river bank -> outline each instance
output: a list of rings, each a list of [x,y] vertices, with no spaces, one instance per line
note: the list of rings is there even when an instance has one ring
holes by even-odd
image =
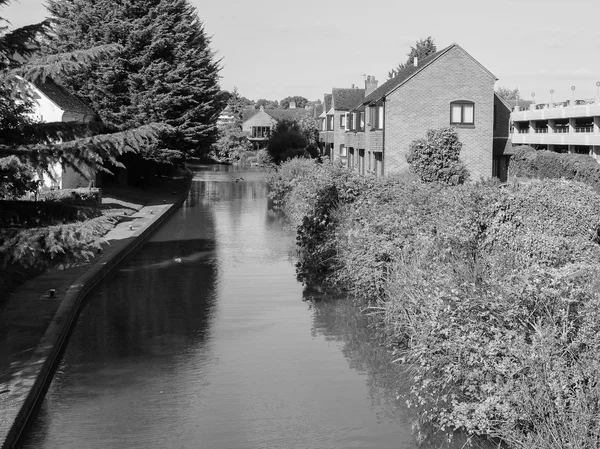
[[[29,280],[15,290],[3,303],[0,310],[0,327],[2,334],[0,349],[0,358],[2,362],[0,384],[0,440],[3,449],[13,447],[26,423],[29,415],[43,396],[45,388],[50,381],[57,361],[86,294],[126,258],[183,203],[189,190],[191,177],[186,175],[169,179],[145,190],[135,189],[109,189],[104,196],[104,213],[118,216],[115,226],[105,236],[106,241],[101,254],[96,255],[90,262],[66,269],[53,269]],[[53,297],[48,293],[51,289],[55,291]]]
[[[598,401],[600,397],[597,324],[599,298],[595,279],[600,270],[598,241],[600,197],[590,188],[577,182],[550,180],[503,186],[489,182],[452,187],[420,183],[409,176],[379,179],[358,177],[341,167],[297,160],[282,165],[270,178],[272,201],[284,209],[298,229],[298,278],[309,285],[317,283],[352,294],[357,302],[368,306],[396,359],[411,375],[411,386],[403,398],[418,413],[417,431],[425,436],[429,429],[446,432],[449,438],[456,432],[505,442],[515,448],[597,447],[600,437]]]

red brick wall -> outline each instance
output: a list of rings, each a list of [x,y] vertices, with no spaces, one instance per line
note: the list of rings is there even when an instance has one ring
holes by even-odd
[[[457,100],[468,100],[474,102],[474,127],[457,127],[460,141],[463,145],[460,157],[467,166],[473,180],[491,177],[492,173],[493,123],[494,89],[495,79],[463,51],[455,47],[387,97],[385,105],[385,140],[384,163],[386,174],[401,172],[407,170],[406,154],[412,141],[425,136],[427,130],[450,126],[450,102]]]

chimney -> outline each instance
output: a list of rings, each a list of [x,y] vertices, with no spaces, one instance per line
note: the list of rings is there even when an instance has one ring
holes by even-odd
[[[296,104],[295,100],[291,100],[289,104],[289,109],[296,109]]]
[[[372,92],[378,87],[378,82],[373,75],[368,75],[365,80],[365,97],[369,95]]]
[[[415,56],[414,59],[414,67],[417,67],[418,65],[418,56]]]
[[[353,83],[351,86],[352,89],[355,89],[355,85]]]

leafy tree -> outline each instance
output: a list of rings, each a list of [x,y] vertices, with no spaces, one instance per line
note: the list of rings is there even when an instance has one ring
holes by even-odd
[[[154,122],[166,123],[176,131],[162,136],[162,142],[145,153],[149,158],[170,158],[178,151],[189,154],[206,152],[217,136],[216,120],[224,104],[218,81],[219,64],[210,48],[210,39],[205,33],[203,25],[188,0],[149,0],[142,2],[102,0],[91,2],[87,0],[48,0],[48,7],[53,25],[53,33],[46,43],[45,50],[50,53],[71,52],[99,45],[118,44],[122,47],[115,57],[96,61],[64,78],[65,85],[77,95],[87,100],[105,122],[122,130]]]
[[[308,101],[305,97],[299,96],[288,96],[280,101],[279,106],[282,109],[289,109],[291,100],[295,101],[296,107],[296,108],[301,109],[302,109],[307,105]]]
[[[318,152],[315,147],[309,146],[309,141],[307,137],[307,129],[302,126],[299,121],[290,119],[279,120],[272,132],[267,148],[267,150],[273,161],[277,164],[291,158],[298,157],[312,157],[314,158],[318,156]]]
[[[217,141],[211,147],[211,157],[216,160],[224,162],[225,161],[231,162],[239,159],[243,153],[252,149],[252,146],[248,139],[248,136],[242,131],[243,113],[247,106],[247,99],[241,96],[235,86],[233,90],[229,95],[227,105],[233,115],[233,121],[222,126],[219,130]]]
[[[426,138],[414,140],[410,145],[409,151],[406,157],[410,167],[410,170],[418,175],[423,182],[437,182],[454,185],[461,184],[468,180],[469,174],[464,164],[460,161],[459,157],[462,146],[458,139],[458,135],[455,129],[450,127],[433,130],[427,130]]]
[[[520,100],[521,98],[520,93],[518,87],[512,89],[504,87],[498,87],[496,90],[496,94],[501,98],[505,100]]]
[[[255,109],[260,109],[261,105],[264,109],[275,109],[279,107],[279,102],[276,100],[272,100],[260,99],[256,101],[255,106],[254,104]]]
[[[407,62],[398,64],[397,68],[391,70],[388,74],[389,79],[393,78],[406,68],[413,65],[416,56],[420,60],[436,52],[437,51],[434,39],[430,36],[425,39],[421,39],[417,41],[414,47],[411,47],[411,49],[407,56],[408,56]]]

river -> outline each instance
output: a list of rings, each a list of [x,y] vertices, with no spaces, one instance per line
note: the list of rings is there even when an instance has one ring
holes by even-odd
[[[303,286],[294,279],[293,234],[278,215],[268,208],[265,174],[257,170],[243,170],[218,166],[196,167],[190,195],[181,209],[119,270],[91,293],[79,318],[49,390],[20,445],[28,448],[245,448],[341,448],[417,448],[411,429],[412,417],[396,393],[402,388],[399,368],[391,364],[388,353],[377,345],[365,319],[345,300],[307,301]]]

